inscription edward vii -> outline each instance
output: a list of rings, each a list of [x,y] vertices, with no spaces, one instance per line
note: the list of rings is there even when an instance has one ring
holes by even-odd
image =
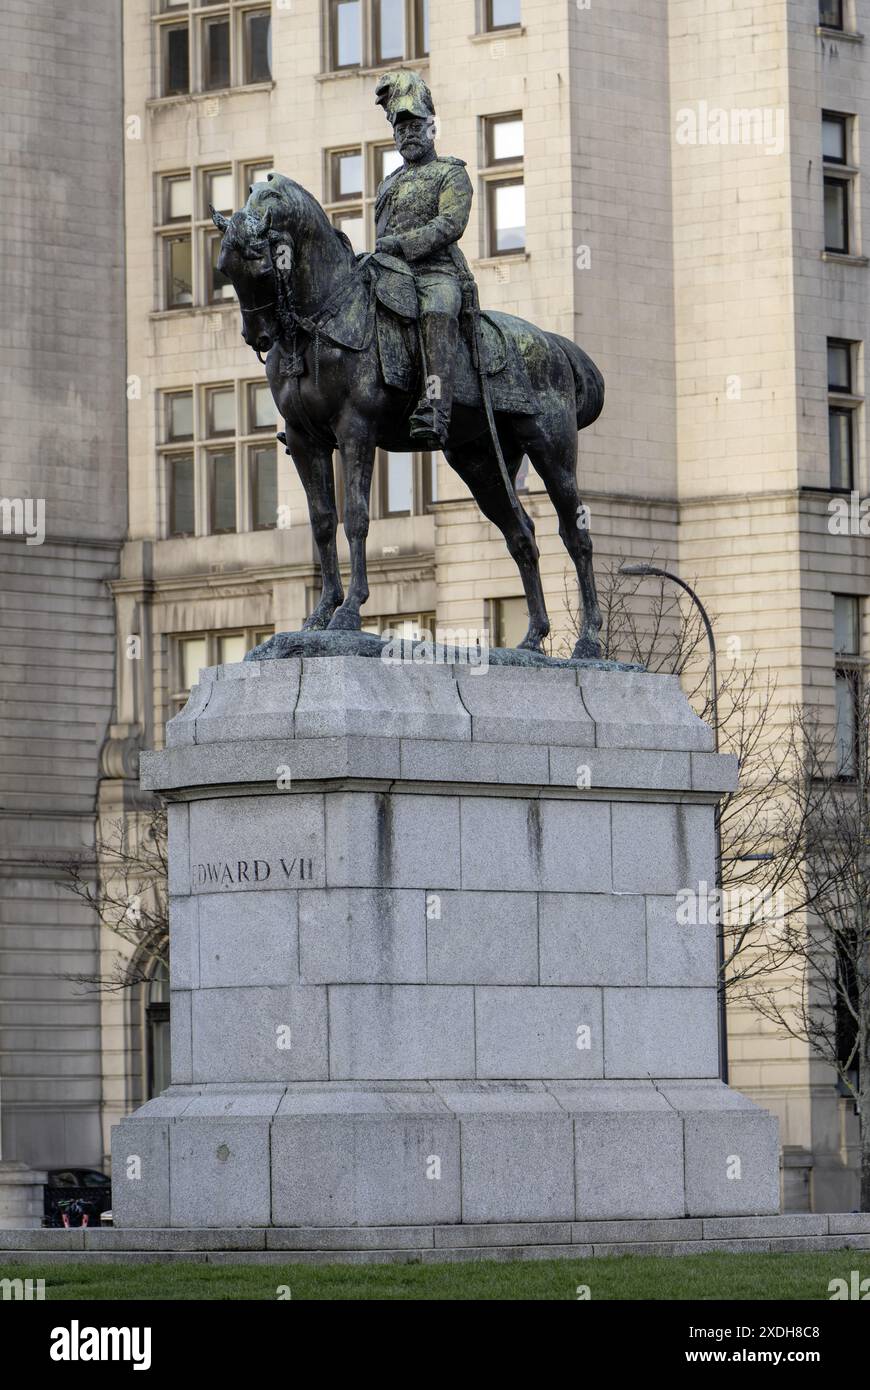
[[[236,886],[246,883],[266,883],[274,874],[292,882],[306,882],[314,879],[314,862],[313,858],[299,857],[288,860],[282,857],[275,865],[263,859],[198,863],[193,866],[193,881],[196,888]]]

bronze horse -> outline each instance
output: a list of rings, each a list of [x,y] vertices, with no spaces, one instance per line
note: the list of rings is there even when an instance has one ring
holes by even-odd
[[[233,284],[241,306],[244,339],[265,361],[266,374],[287,431],[283,437],[304,487],[322,572],[322,597],[303,627],[360,630],[360,611],[368,596],[366,561],[370,490],[376,450],[412,451],[407,425],[420,389],[403,390],[384,382],[376,332],[356,350],[329,340],[328,323],[343,295],[357,291],[369,258],[357,258],[346,235],[333,227],[317,200],[293,180],[276,174],[253,186],[246,207],[227,218],[212,212],[223,237],[218,268]],[[571,341],[507,314],[489,315],[523,361],[537,413],[519,414],[496,410],[497,433],[512,488],[502,476],[485,409],[454,403],[445,457],[470,490],[483,514],[501,530],[523,580],[530,625],[520,646],[537,652],[550,629],[541,582],[533,523],[519,505],[512,486],[526,453],[542,479],[559,518],[559,534],[577,569],[584,619],[574,657],[598,658],[601,621],[592,566],[592,544],[576,482],[577,432],[599,417],[605,390],[601,374],[585,353]],[[339,447],[345,484],[344,524],[351,556],[350,589],[343,593],[336,544],[338,522],[332,456]]]

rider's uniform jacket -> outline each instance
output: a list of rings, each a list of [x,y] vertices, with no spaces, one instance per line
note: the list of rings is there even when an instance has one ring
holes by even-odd
[[[463,278],[470,277],[470,270],[463,254],[457,244],[468,224],[473,196],[473,187],[462,160],[449,156],[440,156],[424,164],[405,164],[386,178],[378,190],[375,206],[377,238],[389,235],[398,238],[404,256],[415,272],[436,272]]]

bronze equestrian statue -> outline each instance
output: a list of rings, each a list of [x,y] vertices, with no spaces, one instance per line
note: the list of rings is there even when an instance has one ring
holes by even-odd
[[[541,582],[533,524],[516,497],[514,482],[526,454],[543,481],[558,515],[560,536],[577,570],[584,619],[574,658],[599,658],[601,620],[592,565],[592,544],[576,481],[577,431],[593,423],[603,409],[604,381],[591,359],[571,341],[506,313],[480,313],[474,281],[458,245],[467,224],[474,190],[461,160],[436,155],[433,131],[434,107],[429,89],[417,74],[398,69],[380,80],[375,95],[390,119],[403,165],[381,183],[376,202],[376,252],[357,257],[346,235],[333,227],[317,200],[294,181],[277,173],[252,187],[246,206],[228,219],[211,210],[223,237],[218,268],[231,280],[240,302],[244,339],[260,357],[286,430],[280,435],[304,485],[322,572],[322,597],[303,628],[358,631],[367,594],[366,559],[370,490],[376,450],[440,449],[469,488],[483,514],[501,530],[521,574],[530,622],[520,647],[537,652],[550,629]],[[350,587],[344,595],[339,569],[333,455],[339,448],[345,481],[345,527],[351,558]]]

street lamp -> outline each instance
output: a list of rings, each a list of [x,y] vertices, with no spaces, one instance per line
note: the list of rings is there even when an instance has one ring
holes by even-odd
[[[620,566],[620,574],[636,577],[657,577],[671,581],[687,594],[700,615],[708,641],[710,656],[712,726],[715,752],[719,750],[718,682],[716,645],[713,628],[705,607],[692,587],[679,576],[663,568],[646,564],[633,564]],[[725,960],[725,941],[721,894],[719,892],[719,919],[717,929],[717,949],[719,976],[718,984],[719,1050],[720,1078],[727,1084],[729,1071],[727,1037],[727,1023],[724,970]],[[716,889],[721,890],[721,843],[720,810],[717,800],[714,816],[716,868]]]

